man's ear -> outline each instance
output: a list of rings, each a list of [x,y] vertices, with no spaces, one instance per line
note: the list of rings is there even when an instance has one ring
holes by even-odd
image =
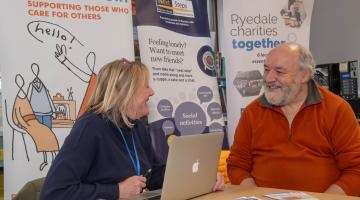
[[[304,68],[306,69],[302,69],[301,72],[302,77],[301,80],[302,83],[307,83],[311,78],[311,70],[308,68]]]

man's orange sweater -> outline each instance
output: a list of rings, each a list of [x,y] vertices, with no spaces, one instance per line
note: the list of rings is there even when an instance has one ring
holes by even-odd
[[[354,114],[348,103],[324,88],[318,87],[312,79],[309,83],[309,91],[306,101],[295,117],[290,127],[287,119],[279,107],[275,107],[269,104],[263,96],[254,101],[247,107],[242,115],[236,130],[233,144],[227,162],[228,175],[232,184],[240,184],[243,179],[249,177],[255,178],[256,186],[290,189],[318,192],[323,192],[332,184],[337,184],[349,195],[360,195],[360,130]]]

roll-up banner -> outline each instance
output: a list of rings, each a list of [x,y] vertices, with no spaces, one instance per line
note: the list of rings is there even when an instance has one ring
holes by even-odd
[[[229,140],[230,145],[233,141],[233,135],[242,112],[249,103],[263,93],[262,84],[262,80],[263,66],[266,54],[274,47],[286,42],[297,42],[308,48],[309,46],[310,25],[314,0],[225,0],[223,3],[223,33],[224,37],[223,42],[226,71],[226,80]]]
[[[158,0],[151,1],[147,0],[136,0],[136,6],[140,52],[141,60],[150,68],[150,86],[155,90],[155,95],[151,97],[149,102],[150,114],[148,118],[150,131],[152,135],[153,143],[156,150],[163,159],[166,159],[168,147],[174,137],[179,136],[212,132],[224,130],[224,125],[215,70],[213,48],[211,44],[206,0],[170,0],[166,1]]]
[[[96,80],[96,74],[103,65],[115,59],[123,57],[134,61],[134,52],[131,7],[131,2],[126,0],[111,1],[107,0],[53,0],[49,1],[2,1],[0,16],[0,62],[2,78],[2,102],[4,151],[5,195],[4,199],[10,199],[28,181],[45,176],[52,162],[77,118],[83,113],[87,105]]]

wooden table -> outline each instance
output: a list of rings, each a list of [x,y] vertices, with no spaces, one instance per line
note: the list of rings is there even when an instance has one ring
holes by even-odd
[[[254,196],[261,199],[265,200],[269,200],[271,199],[263,196],[263,195],[272,193],[277,192],[285,192],[290,191],[292,190],[279,189],[269,188],[255,187],[257,188],[244,189],[237,185],[227,185],[225,190],[200,196],[200,197],[195,198],[193,199],[200,200],[234,200],[237,198],[247,196],[245,197],[250,197]],[[321,193],[305,192],[305,193],[310,195],[321,200],[360,200],[360,197],[338,195]]]

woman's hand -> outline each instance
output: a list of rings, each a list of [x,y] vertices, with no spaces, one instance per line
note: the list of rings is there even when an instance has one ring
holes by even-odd
[[[224,177],[218,172],[217,171],[217,176],[215,184],[212,190],[215,192],[215,191],[224,190],[225,188]]]
[[[141,193],[144,187],[145,189],[146,185],[146,178],[142,176],[132,176],[119,183],[118,184],[120,196],[120,198],[128,198],[130,197]]]

